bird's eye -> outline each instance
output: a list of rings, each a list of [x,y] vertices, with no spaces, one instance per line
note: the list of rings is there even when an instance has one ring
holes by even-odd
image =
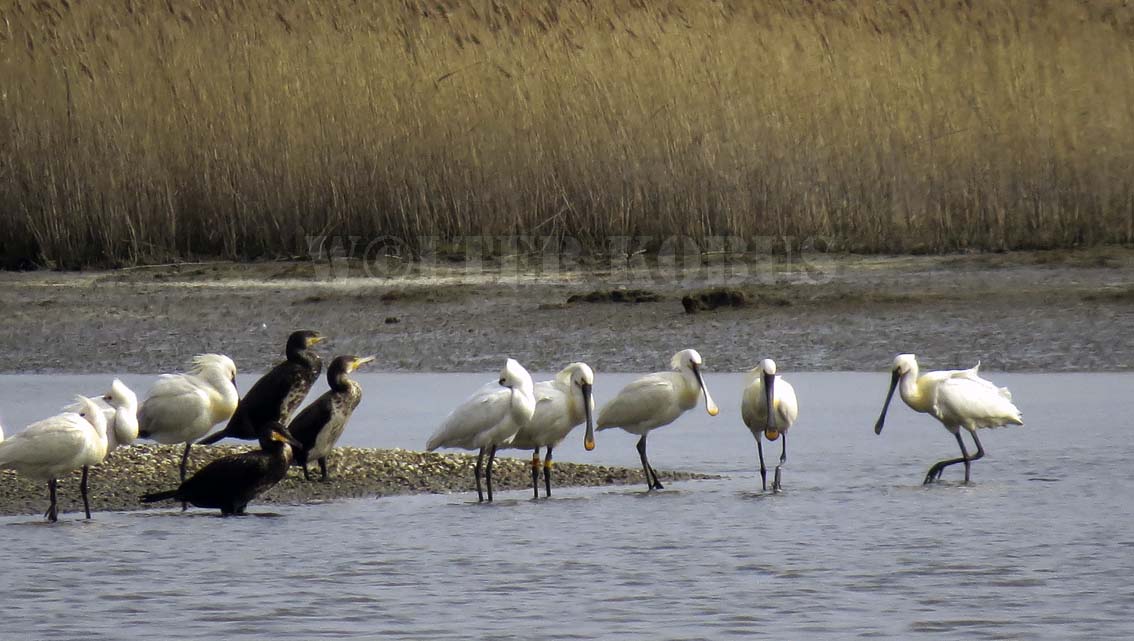
[[[502,377],[502,378],[499,379],[499,384],[501,385],[505,385],[506,381],[506,379]]]
[[[104,395],[104,400],[109,401],[113,400],[111,395],[106,395],[105,397]]]

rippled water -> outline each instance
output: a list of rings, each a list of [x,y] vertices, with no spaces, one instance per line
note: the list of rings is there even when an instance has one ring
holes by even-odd
[[[718,473],[722,479],[670,484],[664,492],[645,494],[640,487],[557,489],[553,500],[530,501],[526,492],[505,492],[492,506],[470,503],[471,494],[417,496],[253,509],[259,517],[221,519],[203,511],[100,513],[89,523],[69,513],[55,526],[30,516],[0,518],[1,638],[10,638],[495,638],[504,639],[635,638],[651,639],[800,638],[1116,639],[1134,637],[1134,549],[1130,417],[1134,412],[1134,375],[997,375],[992,378],[1011,387],[1028,425],[981,433],[989,456],[973,465],[974,484],[959,486],[960,469],[947,471],[945,484],[924,488],[919,483],[931,462],[955,455],[955,441],[929,418],[897,404],[879,438],[871,430],[889,381],[886,374],[789,374],[800,396],[801,418],[792,432],[782,495],[759,494],[753,438],[738,420],[740,374],[709,375],[709,386],[724,411],[713,420],[700,409],[650,436],[650,455],[655,466]],[[361,377],[368,396],[343,441],[353,445],[419,448],[447,408],[487,377],[483,375],[372,375]],[[73,391],[99,391],[105,377],[6,377],[0,377],[0,419],[9,431],[60,406]],[[559,460],[637,465],[633,436],[607,431],[599,434],[599,450],[586,454],[575,438],[558,453]],[[601,374],[595,391],[600,403],[631,376]],[[148,379],[129,378],[144,391]]]

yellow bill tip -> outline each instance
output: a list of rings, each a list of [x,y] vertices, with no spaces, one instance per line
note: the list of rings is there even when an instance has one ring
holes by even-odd
[[[584,446],[586,451],[590,451],[594,450],[596,445],[594,439],[585,439]]]
[[[779,435],[779,431],[773,430],[765,430],[764,434],[766,438],[770,441],[774,441],[778,439]]]
[[[719,413],[719,409],[716,405],[709,407],[707,411],[710,416],[717,416]]]

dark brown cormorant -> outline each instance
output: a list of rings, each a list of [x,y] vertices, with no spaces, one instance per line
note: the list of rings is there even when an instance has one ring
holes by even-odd
[[[334,358],[327,371],[327,379],[331,389],[306,407],[291,421],[288,428],[295,439],[301,443],[302,449],[296,450],[294,463],[302,466],[305,479],[311,480],[307,465],[310,460],[318,460],[322,480],[328,480],[326,456],[336,444],[354,410],[360,402],[362,394],[361,387],[347,376],[363,364],[373,361],[374,357],[360,358],[356,356],[345,355]]]
[[[270,422],[288,423],[288,419],[303,401],[322,369],[322,362],[319,356],[310,348],[324,339],[318,332],[303,330],[294,332],[288,338],[286,349],[287,358],[258,380],[241,400],[225,428],[199,441],[200,445],[211,444],[228,437],[249,440],[258,438],[257,428],[261,425]]]
[[[141,497],[143,504],[167,500],[175,500],[190,503],[197,507],[220,509],[223,515],[244,514],[246,505],[253,499],[272,487],[285,477],[292,461],[293,448],[298,449],[299,445],[279,422],[261,423],[259,437],[261,449],[223,457],[209,463],[175,489],[148,494]]]

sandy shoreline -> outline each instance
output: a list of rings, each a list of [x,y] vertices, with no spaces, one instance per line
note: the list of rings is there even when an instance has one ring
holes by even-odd
[[[883,370],[894,353],[910,350],[935,367],[961,366],[981,360],[989,371],[1129,371],[1134,365],[1134,251],[1111,248],[1084,252],[1043,252],[930,257],[806,257],[805,261],[704,265],[692,270],[630,265],[543,271],[498,264],[420,266],[386,279],[365,264],[304,262],[185,265],[83,273],[0,273],[0,307],[6,314],[0,329],[0,371],[10,373],[157,373],[181,370],[195,353],[217,351],[232,355],[242,372],[263,371],[280,358],[285,335],[295,328],[316,328],[329,337],[325,354],[377,354],[374,371],[492,371],[509,355],[535,370],[555,371],[566,362],[583,359],[599,371],[651,371],[663,366],[677,348],[697,347],[711,371],[741,371],[763,356],[774,356],[783,370]],[[745,305],[687,314],[681,298],[721,285],[743,294]],[[626,299],[646,302],[566,302],[573,296],[630,291],[646,294]]]
[[[293,467],[282,482],[250,505],[252,512],[259,506],[424,493],[466,493],[475,498],[473,479],[474,456],[463,454],[427,453],[396,449],[337,448],[329,458],[330,479],[326,482],[304,480],[301,468]],[[92,511],[127,511],[176,507],[175,503],[141,504],[139,498],[142,494],[175,487],[182,446],[137,444],[116,451],[101,465],[92,469],[89,481]],[[553,495],[556,487],[617,485],[640,483],[644,486],[641,471],[625,468],[556,462],[553,469]],[[0,515],[42,514],[48,504],[46,484],[28,480],[8,470],[0,470]],[[499,456],[494,471],[494,491],[530,489],[530,460],[509,456]],[[62,517],[72,517],[82,512],[78,472],[59,480],[58,500]],[[217,457],[249,448],[221,445],[195,448],[191,451],[190,473]],[[664,480],[684,480],[711,477],[686,472],[659,472]],[[319,477],[316,465],[313,478]]]

